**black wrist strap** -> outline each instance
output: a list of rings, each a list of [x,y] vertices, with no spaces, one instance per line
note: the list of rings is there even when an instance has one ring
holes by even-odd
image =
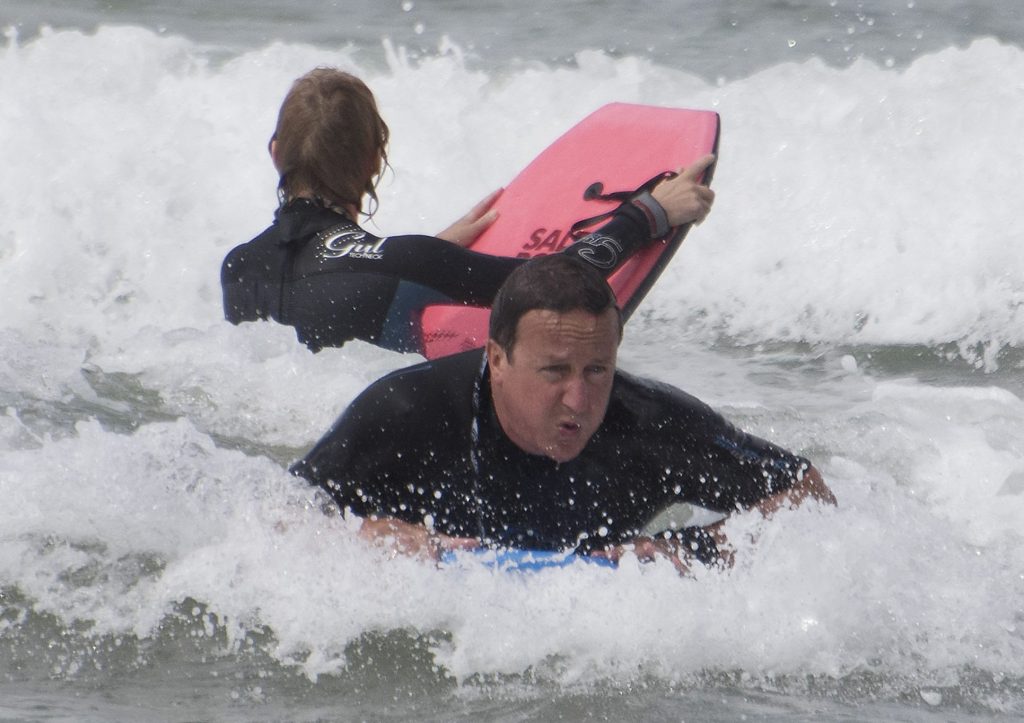
[[[630,200],[630,204],[643,212],[651,230],[650,235],[653,240],[666,236],[671,230],[666,211],[658,201],[646,190]]]

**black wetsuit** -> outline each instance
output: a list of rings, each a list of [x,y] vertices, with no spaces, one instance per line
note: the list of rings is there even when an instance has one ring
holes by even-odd
[[[588,550],[629,541],[659,511],[677,501],[726,513],[746,507],[793,484],[810,463],[770,443],[739,431],[703,402],[673,387],[616,372],[610,403],[604,422],[577,458],[564,464],[521,451],[505,436],[494,414],[482,351],[476,350],[394,372],[373,384],[357,398],[316,446],[291,470],[327,490],[340,506],[362,516],[378,514],[414,523],[431,522],[439,533],[475,537],[505,547]],[[713,557],[713,549],[700,557]]]
[[[312,350],[340,346],[355,338],[402,351],[418,351],[415,336],[401,329],[398,343],[388,343],[382,336],[401,283],[406,291],[411,288],[415,306],[417,288],[430,303],[450,302],[489,307],[501,283],[524,259],[477,253],[430,236],[406,235],[381,238],[368,233],[346,216],[308,199],[297,199],[280,208],[273,225],[251,241],[232,249],[223,262],[221,276],[225,317],[234,324],[268,318],[295,328],[298,339]],[[605,226],[564,250],[609,273],[651,236],[650,223],[641,210],[625,203]],[[408,326],[408,317],[395,322]]]

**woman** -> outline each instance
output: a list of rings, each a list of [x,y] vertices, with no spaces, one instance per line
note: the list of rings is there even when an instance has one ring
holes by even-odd
[[[491,206],[500,192],[492,194],[436,238],[419,234],[378,238],[357,225],[360,212],[370,217],[377,207],[376,183],[387,162],[388,127],[379,114],[372,93],[361,80],[337,69],[319,68],[297,79],[283,102],[269,150],[279,176],[279,206],[272,225],[253,240],[232,250],[226,257],[221,272],[225,317],[234,324],[268,318],[295,328],[298,338],[314,352],[357,338],[397,351],[420,351],[418,316],[428,304],[449,303],[489,306],[504,278],[524,260],[476,253],[464,248],[497,218]],[[619,263],[649,239],[662,236],[670,227],[704,219],[715,195],[696,181],[714,158],[709,155],[684,172],[657,185],[653,191],[622,205],[598,232],[616,239],[623,249]],[[585,257],[579,242],[562,252]]]

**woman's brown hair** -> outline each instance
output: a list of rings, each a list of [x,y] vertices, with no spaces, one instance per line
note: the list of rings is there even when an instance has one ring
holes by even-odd
[[[373,200],[370,216],[377,205],[376,185],[381,171],[387,167],[387,145],[390,131],[379,114],[373,94],[363,82],[350,74],[331,68],[317,68],[296,80],[281,106],[275,132],[276,147],[275,160],[280,176],[279,190],[285,199],[304,194],[319,197],[332,205],[353,206],[362,211],[362,196],[367,195]]]

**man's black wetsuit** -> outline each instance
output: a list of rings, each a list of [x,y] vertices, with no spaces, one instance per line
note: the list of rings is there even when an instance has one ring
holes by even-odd
[[[315,352],[325,347],[338,347],[355,338],[382,345],[382,332],[401,282],[435,292],[433,302],[445,301],[489,307],[501,283],[524,259],[476,253],[431,236],[408,235],[379,238],[367,232],[344,215],[310,199],[296,199],[281,207],[273,224],[255,239],[230,251],[222,264],[221,279],[225,317],[234,324],[268,318],[295,327],[298,339]],[[653,234],[648,219],[639,208],[625,203],[603,227],[564,250],[599,268],[606,276]],[[399,351],[419,351],[405,343],[399,343]]]
[[[591,550],[630,541],[655,514],[674,502],[685,502],[725,513],[748,507],[768,496],[791,487],[810,463],[763,440],[741,432],[704,403],[678,389],[617,371],[605,420],[577,459],[562,464],[521,451],[502,431],[493,410],[488,376],[481,349],[399,370],[377,381],[358,397],[314,448],[291,471],[326,489],[339,505],[361,516],[376,514],[419,524],[430,523],[442,534],[477,537],[495,545],[524,548]]]

